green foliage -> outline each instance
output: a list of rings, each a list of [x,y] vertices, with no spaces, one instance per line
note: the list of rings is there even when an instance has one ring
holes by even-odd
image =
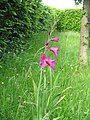
[[[46,73],[47,80],[46,89],[44,89],[44,84],[46,79],[44,75],[42,81],[42,82],[39,89],[40,89],[40,94],[38,95],[37,93],[38,87],[37,87],[40,81],[40,76],[39,78],[40,71],[37,60],[39,60],[39,54],[40,56],[41,52],[40,50],[36,55],[36,51],[42,47],[47,37],[47,33],[39,34],[40,33],[34,34],[34,35],[29,47],[30,48],[25,51],[24,51],[17,56],[11,57],[9,55],[5,62],[1,64],[0,69],[0,101],[0,120],[39,120],[37,119],[32,119],[38,114],[46,119],[42,119],[44,120],[89,120],[90,118],[90,64],[88,64],[88,67],[79,68],[78,63],[78,57],[77,59],[78,53],[80,36],[79,33],[73,32],[57,32],[52,35],[56,36],[60,36],[61,40],[60,42],[56,43],[60,48],[60,53],[57,59],[58,60],[57,65],[57,67],[53,73],[53,78],[52,78],[54,85],[56,85],[57,86],[52,89],[49,88],[50,84],[49,72],[46,68],[44,72],[45,73]],[[37,113],[36,108],[37,106],[39,110]],[[54,92],[51,96],[51,90]],[[64,96],[65,95],[64,99],[60,99]],[[38,96],[38,103],[36,100]],[[58,98],[60,102],[57,103]],[[52,107],[56,104],[57,104],[57,108],[56,106]],[[39,104],[39,106],[36,105]]]
[[[76,4],[78,4],[82,3],[83,0],[74,0]]]
[[[84,12],[80,9],[74,9],[60,10],[53,8],[48,7],[46,6],[42,6],[40,10],[42,10],[38,13],[40,13],[38,26],[39,30],[48,30],[48,32],[51,26],[52,26],[53,22],[55,19],[58,20],[57,27],[56,25],[57,29],[57,30],[62,31],[77,31],[79,32],[80,30],[81,20],[83,13]]]
[[[59,17],[59,21],[57,25],[57,29],[61,31],[80,31],[81,20],[82,16],[82,10],[80,9],[70,9],[68,10],[58,11]]]
[[[36,30],[34,30],[36,26],[36,22],[37,18],[38,10],[40,4],[40,0],[37,0],[37,3],[36,0],[31,1],[27,0],[26,1],[24,0],[1,0],[0,3],[0,55],[1,57],[3,53],[21,51],[19,50],[23,49],[23,45],[25,45],[27,43],[26,38],[32,35],[31,34],[31,33]],[[23,39],[24,38],[26,39]]]
[[[80,23],[82,15],[82,10],[67,10],[63,11],[52,8],[45,6],[41,5],[41,0],[1,0],[0,3],[0,57],[1,57],[6,53],[10,52],[17,53],[23,49],[27,48],[24,46],[27,45],[28,45],[28,39],[27,39],[28,37],[31,41],[32,33],[44,31],[50,31],[52,25],[55,20],[59,20],[57,26],[57,30],[64,31],[70,30],[76,31],[80,31]]]
[[[57,12],[53,9],[49,7],[41,5],[40,9],[39,10],[39,15],[38,28],[39,31],[49,31],[54,21],[54,16],[56,15],[55,12]]]

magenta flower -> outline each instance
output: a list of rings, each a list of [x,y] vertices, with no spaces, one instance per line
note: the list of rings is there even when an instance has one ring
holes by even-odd
[[[56,61],[49,58],[47,58],[46,62],[48,65],[49,66],[53,69],[55,68],[56,62]]]
[[[57,42],[59,41],[59,38],[58,37],[54,37],[53,39],[52,37],[52,41]]]
[[[41,56],[40,61],[40,66],[43,68],[47,66],[47,64],[50,68],[54,69],[56,64],[56,61],[51,59],[48,57],[43,53]]]
[[[40,58],[40,66],[43,68],[47,66],[46,60],[47,58],[47,56],[43,53]]]
[[[53,52],[55,56],[57,56],[59,52],[59,48],[55,47],[53,47],[48,49],[52,52]]]

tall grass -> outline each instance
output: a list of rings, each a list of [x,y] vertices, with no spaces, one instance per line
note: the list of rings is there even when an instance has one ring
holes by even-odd
[[[19,56],[13,55],[13,57],[9,54],[4,62],[1,62],[0,69],[0,95],[1,93],[0,100],[0,119],[3,120],[89,120],[90,118],[90,68],[90,64],[86,67],[80,67],[78,63],[78,59],[79,41],[80,38],[79,33],[70,32],[62,33],[56,32],[52,35],[55,36],[59,36],[61,41],[57,44],[59,48],[60,46],[60,51],[59,56],[57,60],[57,66],[55,70],[52,74],[52,78],[51,79],[49,72],[50,72],[46,67],[45,69],[40,75],[40,69],[38,64],[39,62],[39,57],[42,51],[40,50],[39,50],[47,39],[47,35],[46,33],[36,34],[32,37],[32,41],[30,41],[30,47],[26,51],[22,51],[22,52]],[[50,80],[52,79],[52,89],[50,86]],[[46,73],[41,78],[43,72]]]

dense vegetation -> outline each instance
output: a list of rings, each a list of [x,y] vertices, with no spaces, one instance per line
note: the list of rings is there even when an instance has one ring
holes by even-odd
[[[80,34],[79,34],[82,15],[82,10],[78,9],[60,10],[53,8],[48,7],[41,4],[41,0],[0,0],[0,58],[2,58],[0,62],[0,120],[90,120],[90,65],[90,61],[88,62],[88,66],[81,66],[78,62],[78,56],[80,40]],[[42,53],[46,55],[53,60],[56,65],[54,70],[50,69],[50,64],[48,64],[43,70],[40,65],[41,57],[40,57]],[[58,56],[53,55],[52,51],[50,51],[51,46],[55,51],[55,48],[58,48]],[[53,24],[57,21],[56,27],[56,31],[52,32],[52,36],[50,30],[53,31]],[[53,39],[49,39],[52,37],[61,39],[57,42],[53,41]],[[77,2],[82,0],[74,0]],[[90,58],[90,50],[88,54]],[[46,64],[44,60],[44,64]]]
[[[31,1],[27,0],[26,1],[22,0],[1,0],[0,3],[0,57],[4,56],[4,53],[12,52],[17,53],[24,49],[25,49],[28,44],[28,40],[29,42],[33,33],[41,31],[49,31],[54,21],[54,20],[58,20],[57,29],[60,31],[66,31],[70,30],[75,31],[80,31],[80,22],[82,15],[82,10],[67,10],[63,11],[51,8],[41,5],[41,0],[35,0]]]
[[[82,10],[80,9],[70,9],[68,10],[59,11],[59,21],[57,27],[59,30],[64,31],[68,31],[66,30],[71,31],[78,31],[79,33],[80,29],[82,14]]]
[[[57,43],[56,43],[59,48],[60,46],[60,52],[57,61],[57,67],[54,72],[53,75],[52,81],[54,85],[53,94],[51,98],[50,95],[50,87],[49,89],[50,82],[49,75],[49,71],[50,70],[46,69],[47,79],[47,90],[43,88],[44,79],[42,79],[42,83],[40,87],[39,104],[39,111],[37,114],[36,107],[37,102],[36,100],[37,90],[38,84],[40,80],[40,69],[38,65],[39,59],[39,57],[41,53],[41,51],[39,51],[36,55],[36,51],[42,47],[44,43],[47,38],[47,33],[39,34],[40,33],[35,34],[30,42],[30,44],[29,49],[26,50],[21,53],[17,56],[14,55],[14,57],[8,56],[7,60],[6,60],[4,64],[3,61],[0,67],[0,70],[2,74],[0,74],[1,84],[0,91],[1,95],[0,102],[0,119],[3,120],[41,120],[39,119],[35,119],[35,117],[38,113],[42,118],[46,115],[46,120],[55,120],[55,118],[58,118],[58,120],[89,120],[90,118],[90,65],[86,68],[84,66],[82,70],[78,64],[78,60],[77,55],[78,57],[79,40],[80,38],[79,33],[71,32],[65,32],[59,33],[61,32],[54,32],[53,36],[57,35],[62,39]],[[57,103],[57,99],[58,100],[60,101],[54,109],[53,105]],[[46,105],[48,105],[47,109]]]
[[[38,19],[37,14],[38,16],[38,11],[40,4],[40,0],[38,0],[36,3],[36,0],[31,1],[27,0],[28,1],[20,0],[1,0],[0,3],[0,50],[1,48],[0,52],[2,57],[2,53],[6,52],[10,52],[11,51],[15,52],[19,50],[19,52],[22,48],[24,44],[25,45],[27,43],[27,39],[26,38],[31,35],[32,32],[36,30],[36,24],[38,23],[36,23]],[[24,37],[24,41],[23,39]]]

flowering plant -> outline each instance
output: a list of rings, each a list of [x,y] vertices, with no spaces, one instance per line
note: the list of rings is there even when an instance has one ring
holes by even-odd
[[[51,59],[50,57],[47,57],[46,52],[45,54],[46,50],[49,50],[51,52],[55,55],[55,58],[57,56],[59,52],[59,48],[57,47],[49,47],[50,42],[58,42],[59,40],[59,38],[58,37],[50,38],[49,36],[49,38],[45,44],[45,49],[43,53],[41,55],[40,60],[40,64],[41,68],[43,68],[47,66],[48,66],[52,69],[55,69],[56,61]],[[50,32],[49,35],[50,37]]]
[[[37,109],[33,109],[34,112],[32,113],[37,113],[33,115],[33,120],[49,120],[51,115],[52,115],[53,111],[54,111],[60,108],[59,106],[58,108],[58,104],[64,99],[65,95],[61,96],[60,97],[60,93],[59,88],[61,86],[58,86],[58,78],[60,74],[60,72],[54,77],[52,73],[52,72],[55,68],[57,62],[56,59],[59,53],[60,49],[57,47],[56,46],[52,47],[51,46],[52,41],[53,43],[55,42],[59,42],[59,37],[53,37],[53,38],[51,37],[53,29],[52,27],[51,32],[48,33],[48,40],[45,42],[44,47],[43,47],[39,50],[37,52],[43,49],[44,49],[42,54],[41,52],[40,58],[39,65],[41,69],[40,70],[40,76],[39,81],[37,86],[35,82],[33,78],[33,86],[35,95],[34,100],[35,98],[35,108]],[[47,55],[47,51],[53,53],[54,55],[54,59],[53,59]],[[48,67],[49,67],[49,71],[47,74],[47,71],[43,68]],[[58,118],[54,118],[52,119],[57,119],[57,120],[61,117],[56,117]],[[56,92],[57,89],[59,92]]]

